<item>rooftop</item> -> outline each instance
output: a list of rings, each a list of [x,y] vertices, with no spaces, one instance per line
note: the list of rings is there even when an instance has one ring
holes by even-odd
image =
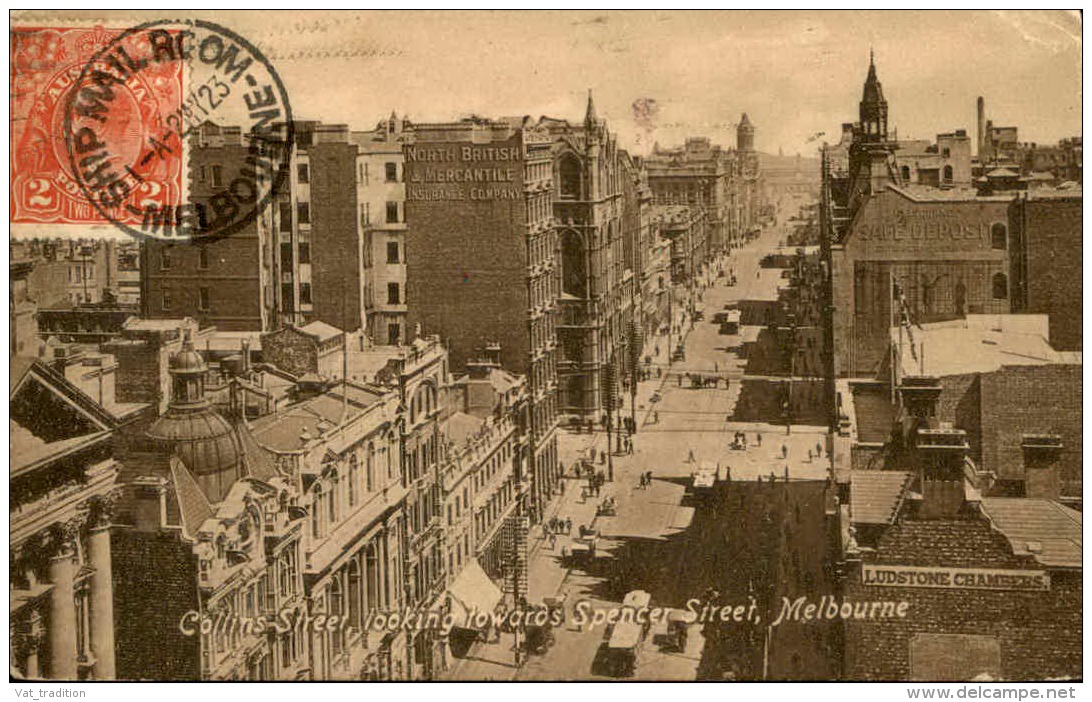
[[[334,387],[325,393],[291,406],[275,414],[259,418],[250,425],[254,438],[261,446],[277,451],[297,451],[305,449],[310,441],[317,438],[346,421],[353,419],[380,402],[384,396],[380,390],[350,382]]]
[[[343,333],[342,330],[320,321],[315,321],[298,328],[299,331],[317,338],[322,342],[335,338]]]
[[[851,475],[851,508],[852,522],[859,524],[891,524],[895,518],[904,493],[912,477],[910,472],[872,470],[854,471]]]
[[[902,333],[901,367],[905,373],[916,375],[935,375],[942,376],[992,372],[1006,365],[1036,365],[1056,363],[1081,363],[1077,354],[1060,352],[1051,347],[1048,340],[1048,319],[1046,315],[969,315],[964,319],[925,324]],[[891,330],[892,343],[898,345],[900,337],[899,328],[894,326]]]
[[[1044,566],[1082,568],[1082,534],[1083,514],[1050,499],[1028,498],[984,497],[981,503],[983,512],[995,528],[1008,539],[1016,555],[1029,555]]]

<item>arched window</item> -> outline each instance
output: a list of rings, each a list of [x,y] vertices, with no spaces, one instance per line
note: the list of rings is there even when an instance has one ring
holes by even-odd
[[[991,227],[991,247],[995,249],[999,249],[1003,250],[1007,248],[1007,226],[1003,223],[998,222],[993,224]]]
[[[332,527],[337,521],[337,507],[338,485],[338,478],[335,473],[332,480],[331,491],[327,494],[328,512],[328,524]]]
[[[1003,273],[995,273],[992,279],[992,297],[999,300],[1003,299],[1007,299],[1008,295],[1007,280],[1007,276]]]
[[[383,607],[385,603],[381,597],[381,584],[380,563],[377,543],[373,540],[367,547],[365,554],[365,560],[367,605],[370,612]]]
[[[316,539],[321,538],[322,532],[321,520],[322,518],[322,489],[321,485],[316,484],[314,489],[312,507],[312,538]]]
[[[369,443],[367,450],[366,461],[366,470],[365,474],[366,484],[366,489],[370,492],[374,490],[374,482],[375,450],[374,443]]]
[[[359,462],[356,453],[350,454],[349,464],[348,506],[352,508],[356,504],[359,492],[360,475],[359,474]]]
[[[361,616],[362,608],[362,581],[358,559],[354,557],[349,564],[347,572],[348,594],[348,616],[350,626],[360,629],[362,625],[362,620]]]
[[[567,294],[582,298],[586,297],[587,283],[587,270],[585,258],[585,248],[582,238],[574,231],[564,231],[562,235],[561,247],[562,251],[562,291]]]
[[[901,169],[902,178],[905,182],[909,182],[911,177],[911,172],[909,166],[904,165]]]
[[[951,183],[953,179],[953,170],[950,165],[946,165],[943,169],[943,180],[947,183]]]
[[[335,574],[332,579],[329,591],[329,596],[330,604],[329,609],[331,617],[337,617],[339,622],[344,615],[346,610],[345,603],[345,594],[342,586],[340,574]],[[342,648],[344,633],[344,629],[339,627],[331,633],[331,642],[333,650],[335,654],[340,653]]]
[[[560,180],[559,195],[561,199],[580,199],[581,195],[581,190],[582,170],[578,159],[570,154],[566,154],[561,159],[559,166],[559,178]]]

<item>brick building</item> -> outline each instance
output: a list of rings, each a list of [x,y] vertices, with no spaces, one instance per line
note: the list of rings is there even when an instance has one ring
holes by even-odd
[[[1082,213],[1083,197],[1079,191],[1053,190],[1025,194],[1013,200],[1009,210],[1009,226],[1011,233],[1011,271],[1013,312],[1048,315],[1051,345],[1062,351],[1080,351],[1082,347],[1083,301],[1082,293],[1083,235]]]
[[[232,234],[214,241],[177,244],[148,238],[140,243],[140,292],[141,316],[148,319],[194,318],[202,327],[215,326],[222,330],[261,330],[273,327],[276,317],[274,282],[274,252],[268,240],[269,222],[260,217]],[[191,197],[196,202],[204,202],[228,185],[230,174],[239,170],[249,153],[240,127],[222,127],[206,122],[195,134],[191,147]]]
[[[550,135],[526,119],[494,121],[472,118],[457,123],[413,124],[405,146],[406,219],[413,234],[406,239],[408,323],[428,334],[438,334],[449,349],[452,367],[460,370],[488,343],[498,343],[501,366],[528,377],[533,465],[532,510],[541,509],[541,500],[552,492],[559,475],[556,441],[558,420],[557,353],[558,298],[561,292],[559,250],[552,209],[553,172]]]
[[[297,122],[289,177],[261,215],[230,235],[213,241],[176,244],[150,239],[142,243],[142,316],[152,319],[190,316],[201,324],[227,331],[269,331],[287,322],[300,325],[318,320],[352,332],[365,326],[364,287],[362,268],[364,215],[359,148],[345,125],[326,125],[316,122]],[[227,176],[241,165],[249,152],[240,128],[204,124],[198,132],[193,149],[193,199],[200,203],[227,186]],[[321,283],[312,272],[322,270]]]
[[[860,105],[860,122],[851,126],[852,141],[848,148],[848,172],[838,168],[836,148],[827,156],[828,166],[824,176],[828,202],[823,219],[824,255],[829,258],[832,282],[833,371],[840,376],[875,377],[888,347],[888,331],[899,315],[906,315],[914,324],[962,317],[968,314],[1004,314],[1011,311],[1009,245],[1009,195],[981,196],[973,189],[955,187],[954,173],[951,186],[935,187],[903,179],[897,156],[899,143],[887,135],[887,104],[873,63],[869,68]]]
[[[896,385],[904,375],[914,376],[927,373],[938,378],[940,390],[935,407],[936,418],[966,432],[968,464],[978,477],[977,486],[983,494],[1027,496],[1080,502],[1082,482],[1082,433],[1080,415],[1082,392],[1082,366],[1079,354],[1055,350],[1048,342],[1047,318],[1043,315],[970,315],[966,318],[891,331],[891,345],[899,366],[893,377]],[[1048,436],[1051,448],[1036,448]]]
[[[936,378],[905,377],[899,387],[901,405],[884,471],[854,471],[848,510],[843,515],[844,576],[837,600],[840,609],[848,607],[855,615],[844,619],[844,676],[849,679],[940,681],[1013,679],[1026,680],[1080,678],[1082,668],[1080,603],[1082,595],[1081,514],[1050,499],[1011,497],[982,497],[966,468],[969,448],[966,433],[938,419],[936,402],[941,390]],[[858,609],[876,601],[891,614],[870,619],[856,615]]]
[[[375,343],[393,345],[405,344],[411,332],[406,323],[406,260],[405,177],[403,147],[405,121],[392,113],[389,119],[380,123],[372,132],[352,133],[360,149],[362,171],[357,173],[362,182],[364,241],[365,304],[367,312],[367,328]]]

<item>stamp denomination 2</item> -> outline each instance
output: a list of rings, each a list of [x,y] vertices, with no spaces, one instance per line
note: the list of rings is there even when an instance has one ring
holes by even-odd
[[[213,238],[228,235],[255,221],[289,173],[293,132],[291,109],[284,87],[269,61],[241,36],[208,21],[153,21],[125,31],[96,53],[83,68],[68,95],[63,124],[69,166],[82,193],[102,217],[135,236],[180,240]],[[200,140],[205,123],[240,125],[242,156],[228,166],[229,173],[219,173],[210,189],[194,184],[192,171],[181,197],[171,201],[146,197],[148,182],[144,174],[179,162],[188,167],[191,142]],[[159,110],[150,115],[134,111],[126,89],[164,66],[181,66],[184,78],[182,96],[169,110]]]

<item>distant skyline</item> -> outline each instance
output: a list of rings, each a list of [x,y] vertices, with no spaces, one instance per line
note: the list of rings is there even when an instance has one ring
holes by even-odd
[[[988,117],[998,124],[1019,126],[1021,140],[1048,143],[1081,133],[1082,29],[1079,14],[1063,12],[760,12],[555,12],[397,12],[336,14],[288,19],[248,15],[237,22],[244,36],[248,23],[265,30],[254,38],[282,74],[299,116],[349,123],[354,128],[368,128],[392,110],[418,120],[444,120],[475,113],[487,116],[526,115],[581,119],[589,87],[594,92],[597,109],[629,149],[643,154],[630,108],[635,99],[652,98],[660,105],[659,126],[651,138],[663,145],[679,144],[688,135],[706,135],[725,145],[734,144],[736,122],[747,111],[757,128],[756,147],[770,153],[814,152],[822,140],[837,141],[840,123],[855,120],[871,46],[890,107],[890,123],[902,138],[933,138],[936,133],[964,127],[974,135],[976,97],[985,96]],[[328,81],[318,78],[332,70],[353,72],[340,91],[330,91]],[[380,55],[339,57],[328,55],[363,50]],[[313,56],[318,34],[326,56]],[[819,131],[826,136],[808,142]]]
[[[582,118],[588,88],[593,90],[598,111],[628,150],[643,154],[650,145],[638,132],[630,109],[634,99],[651,98],[660,106],[657,128],[650,139],[666,146],[681,143],[686,136],[703,135],[725,145],[735,145],[735,125],[745,111],[757,127],[756,148],[769,153],[815,152],[822,140],[837,141],[841,123],[855,120],[871,46],[890,109],[890,124],[902,138],[932,139],[936,133],[964,127],[974,137],[976,96],[985,96],[988,117],[997,124],[1018,126],[1021,141],[1048,143],[1081,133],[1082,27],[1076,12],[953,11],[949,12],[795,11],[560,11],[200,12],[201,16],[233,29],[263,50],[283,78],[297,117],[349,124],[353,129],[369,129],[393,111],[419,121],[446,120],[466,116],[546,115],[575,120]],[[159,17],[154,11],[94,12],[97,23],[120,27]],[[36,13],[12,13],[16,23],[34,21]]]

